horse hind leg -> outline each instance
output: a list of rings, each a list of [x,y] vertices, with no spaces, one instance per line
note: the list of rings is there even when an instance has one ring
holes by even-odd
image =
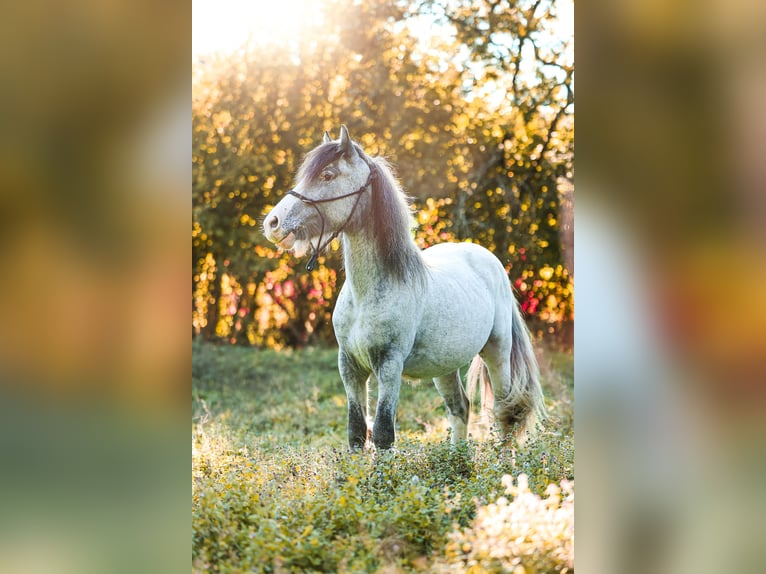
[[[447,409],[448,417],[451,429],[451,443],[454,444],[467,438],[467,428],[469,420],[470,406],[469,402],[460,380],[459,373],[456,371],[448,375],[434,378],[433,381],[438,391],[444,400]]]

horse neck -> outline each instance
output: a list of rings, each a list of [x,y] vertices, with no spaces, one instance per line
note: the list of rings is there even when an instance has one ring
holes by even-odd
[[[390,285],[401,280],[392,275],[391,271],[385,267],[383,257],[378,251],[371,228],[366,228],[355,232],[344,232],[343,237],[344,265],[346,273],[346,282],[349,283],[355,297],[360,298],[375,296],[376,291],[382,285]],[[420,257],[417,247],[413,241],[409,241],[404,247],[401,256],[416,258]],[[414,276],[407,279],[420,286],[421,277]]]
[[[409,208],[391,175],[384,160],[378,158],[367,160],[368,165],[373,161],[379,170],[377,182],[371,187],[369,197],[363,198],[359,217],[365,224],[348,227],[343,235],[345,264],[347,279],[351,284],[355,296],[362,297],[383,285],[398,285],[425,286],[426,271],[419,250],[411,236],[409,226],[410,221]]]
[[[346,273],[346,280],[350,285],[355,297],[364,297],[371,293],[375,286],[380,284],[385,278],[385,272],[381,264],[374,242],[372,231],[368,228],[360,231],[352,233],[343,233],[344,265]]]

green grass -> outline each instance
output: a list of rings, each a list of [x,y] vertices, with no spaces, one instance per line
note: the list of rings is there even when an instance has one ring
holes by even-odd
[[[537,438],[518,448],[502,447],[494,436],[451,447],[444,403],[430,382],[403,385],[398,409],[396,449],[386,452],[348,453],[346,447],[346,398],[336,367],[337,350],[325,349],[274,352],[194,343],[193,352],[193,503],[193,567],[194,571],[241,572],[353,572],[466,571],[472,563],[480,571],[508,569],[499,562],[483,561],[470,537],[483,530],[473,530],[478,508],[486,508],[507,493],[501,477],[527,475],[531,492],[542,497],[550,484],[573,478],[572,398],[573,386],[571,353],[549,351],[540,356],[543,381],[551,419]],[[556,571],[558,562],[522,561],[528,571]],[[560,542],[540,541],[539,552],[550,554]],[[470,433],[481,435],[481,425],[472,425]]]

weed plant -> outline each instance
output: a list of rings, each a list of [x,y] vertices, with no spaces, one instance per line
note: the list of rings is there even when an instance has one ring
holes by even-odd
[[[398,435],[394,450],[352,453],[346,450],[346,398],[336,369],[337,351],[326,348],[277,352],[195,343],[193,350],[192,499],[193,570],[197,572],[312,572],[513,571],[540,572],[572,570],[569,522],[573,496],[573,466],[571,353],[548,351],[540,358],[550,419],[536,437],[522,445],[502,445],[495,434],[451,446],[444,404],[431,383],[403,385],[397,419]],[[527,517],[522,533],[512,516],[523,517],[523,509],[540,520]],[[484,552],[500,546],[512,549],[496,558]],[[474,436],[482,434],[478,423],[468,430]],[[514,547],[505,543],[510,535],[520,543]]]

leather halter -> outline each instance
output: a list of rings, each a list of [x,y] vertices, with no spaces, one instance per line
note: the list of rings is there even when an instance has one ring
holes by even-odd
[[[319,236],[316,247],[312,245],[313,253],[306,266],[306,271],[312,271],[315,269],[319,255],[344,229],[347,226],[354,214],[362,194],[373,182],[377,177],[377,170],[374,164],[363,157],[370,171],[367,179],[363,185],[355,191],[343,194],[335,197],[316,199],[309,198],[293,190],[287,191],[287,194],[293,195],[302,202],[312,206],[317,212],[320,218],[321,224]],[[325,218],[318,206],[318,204],[333,202],[350,197],[356,195],[357,197],[349,214],[344,223],[328,237],[324,244],[322,241],[325,229]]]

